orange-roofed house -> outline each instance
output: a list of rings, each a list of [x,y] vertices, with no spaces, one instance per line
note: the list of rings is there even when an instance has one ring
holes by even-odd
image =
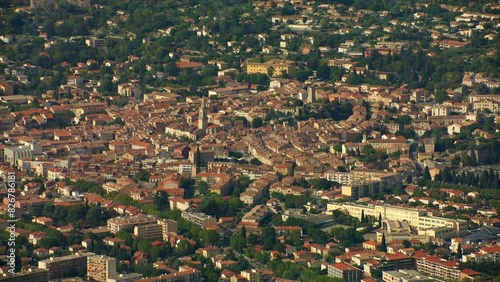
[[[479,272],[475,271],[471,269],[463,269],[460,273],[460,281],[479,281],[478,277],[479,278],[483,278],[483,274]],[[485,280],[480,280],[483,281],[487,281]]]
[[[363,248],[369,250],[376,250],[380,247],[381,243],[374,241],[367,241],[363,242]]]

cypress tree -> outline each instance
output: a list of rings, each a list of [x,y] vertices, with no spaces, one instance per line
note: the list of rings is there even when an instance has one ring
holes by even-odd
[[[247,235],[246,229],[244,225],[241,230],[241,234],[242,238],[246,239]]]
[[[424,170],[423,177],[426,180],[431,180],[431,177],[430,172],[428,166],[426,166]]]
[[[201,164],[201,153],[198,145],[195,157],[195,163],[197,168],[200,168]]]
[[[383,233],[382,240],[380,248],[380,251],[385,252],[387,251],[387,245],[386,240],[385,233]]]

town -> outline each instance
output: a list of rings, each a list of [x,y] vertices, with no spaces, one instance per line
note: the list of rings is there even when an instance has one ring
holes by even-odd
[[[500,43],[500,1],[397,0],[189,0],[181,1],[165,0],[1,0],[0,11],[0,196],[0,282],[90,281],[111,282],[173,282],[398,281],[500,281]]]

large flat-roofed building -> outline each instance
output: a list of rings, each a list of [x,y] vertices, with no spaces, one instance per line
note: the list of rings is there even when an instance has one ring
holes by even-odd
[[[0,274],[0,281],[3,282],[45,282],[49,281],[49,271],[47,270],[31,270],[30,268],[30,270],[17,273],[13,275],[11,275],[4,273]]]
[[[95,255],[87,257],[87,277],[93,281],[106,282],[128,282],[137,281],[144,276],[141,274],[135,273],[121,274],[117,274],[116,269],[116,258],[100,255]]]
[[[433,237],[440,237],[446,239],[462,235],[466,232],[467,224],[467,220],[451,219],[442,217],[428,216],[426,211],[411,208],[387,205],[362,205],[350,203],[329,203],[327,206],[327,213],[336,210],[340,210],[354,217],[361,219],[362,213],[366,216],[371,216],[377,218],[380,216],[384,219],[402,221],[400,222],[406,221],[413,228],[418,229],[418,234]]]
[[[344,186],[342,186],[342,195],[349,196],[355,198],[359,198],[372,196],[376,194],[380,193],[380,181],[371,181],[373,182],[358,183],[350,185]]]
[[[213,226],[217,225],[217,219],[211,216],[201,213],[191,212],[186,211],[182,212],[181,217],[199,226],[204,229],[208,227],[209,226]]]
[[[404,270],[400,269],[402,270],[384,271],[383,270],[382,278],[384,282],[422,282],[433,281],[432,277],[429,276],[425,274],[415,270]]]
[[[294,72],[295,68],[295,64],[293,61],[283,60],[270,60],[263,63],[256,63],[248,62],[246,66],[247,66],[247,74],[265,74],[272,77],[280,76],[284,74],[290,74]]]
[[[353,266],[346,263],[338,263],[334,264],[328,265],[328,276],[330,277],[339,278],[347,282],[359,282],[361,278],[361,270]]]
[[[130,282],[137,281],[143,278],[143,275],[138,273],[127,273],[125,274],[118,274],[115,276],[109,277],[107,280],[107,282]]]
[[[16,147],[6,147],[4,150],[4,161],[12,165],[17,166],[17,160],[22,158],[26,158],[32,160],[34,155],[33,151],[30,147],[26,146],[20,146]]]
[[[356,198],[371,196],[380,192],[390,192],[397,184],[402,182],[402,175],[400,174],[390,172],[375,170],[360,169],[349,172],[338,172],[330,171],[325,173],[324,177],[329,180],[337,182],[343,185],[342,190],[342,194]]]
[[[498,94],[489,94],[485,95],[481,94],[472,94],[474,95],[469,95],[469,102],[472,103],[477,102],[483,100],[489,100],[493,101],[500,102],[500,95]]]
[[[500,103],[499,101],[487,100],[481,100],[473,103],[473,109],[476,111],[482,111],[487,110],[493,113],[498,113],[500,108]]]
[[[345,212],[354,217],[361,218],[363,212],[365,216],[371,216],[377,218],[380,216],[385,219],[404,221],[408,222],[410,226],[418,226],[419,222],[419,218],[425,214],[425,211],[417,210],[418,209],[400,207],[396,206],[382,205],[370,205],[368,206],[350,203],[331,203],[326,206],[328,211],[336,210],[340,210]]]
[[[459,261],[450,260],[446,260],[442,258],[434,256],[430,256],[426,257],[416,259],[417,265],[417,270],[433,277],[447,281],[459,281],[461,267]]]
[[[52,257],[48,259],[44,260],[38,262],[38,269],[45,269],[49,271],[49,280],[68,277],[72,277],[76,276],[80,273],[87,273],[87,257],[96,255],[90,252],[86,252],[84,253],[77,253],[65,256],[59,257]]]
[[[136,282],[194,282],[203,281],[203,277],[200,271],[191,267],[185,266],[181,266],[178,272],[173,273],[169,274],[165,274],[160,276],[153,277],[136,280]]]
[[[133,230],[135,226],[142,225],[153,224],[157,223],[158,217],[151,215],[139,214],[141,215],[129,216],[124,216],[108,219],[106,227],[110,229],[111,233],[115,234],[121,230],[126,229]]]
[[[157,239],[162,238],[163,234],[161,225],[156,223],[151,223],[153,224],[139,225],[135,226],[133,234],[138,237],[147,240]]]
[[[22,199],[16,200],[15,204],[16,210],[15,212],[17,216],[19,216],[23,214],[27,214],[32,213],[35,209],[36,207],[46,205],[44,204],[49,203],[53,202],[49,199],[38,198],[34,198],[32,199]]]
[[[167,219],[158,219],[157,223],[161,225],[162,227],[162,232],[165,233],[172,233],[170,232],[177,233],[178,231],[178,224],[175,220]]]
[[[271,213],[271,212],[270,208],[264,205],[257,205],[244,215],[242,219],[242,222],[247,223],[260,223],[265,217]]]
[[[100,255],[94,255],[96,256],[91,256],[87,258],[87,277],[88,277],[96,281],[103,282],[107,282],[108,278],[115,277],[117,273],[116,272],[116,258]]]

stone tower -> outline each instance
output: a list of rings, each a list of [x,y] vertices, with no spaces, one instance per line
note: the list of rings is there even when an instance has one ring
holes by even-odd
[[[208,119],[205,107],[205,99],[203,96],[199,111],[198,122],[198,129],[202,130],[206,130],[208,125]]]

